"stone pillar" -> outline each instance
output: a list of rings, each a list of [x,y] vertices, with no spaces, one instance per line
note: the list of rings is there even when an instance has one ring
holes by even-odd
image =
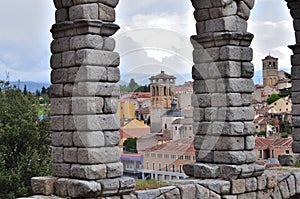
[[[300,161],[300,22],[299,1],[295,0],[286,0],[288,8],[290,9],[291,17],[292,15],[296,39],[296,44],[288,47],[293,50],[293,54],[291,57],[291,63],[292,67],[291,71],[292,81],[292,93],[291,97],[292,101],[292,133],[293,141],[292,145],[293,155],[289,154],[283,154],[279,156],[279,160],[282,166],[292,166],[296,164],[296,163]]]
[[[115,23],[115,10],[118,0],[54,0],[56,11],[56,21],[51,30],[54,39],[51,45],[51,71],[51,103],[52,153],[52,175],[56,179],[53,184],[54,195],[65,196],[73,198],[93,198],[127,195],[133,190],[135,183],[132,178],[123,177],[123,166],[120,160],[120,150],[118,146],[120,136],[118,131],[120,127],[120,121],[116,113],[119,94],[119,85],[120,75],[118,67],[120,60],[119,54],[114,52],[115,42],[111,36],[120,28]],[[34,191],[38,194],[46,194],[38,191]],[[36,180],[42,180],[33,178],[33,185]]]
[[[252,79],[254,72],[254,68],[252,63],[253,53],[251,48],[249,47],[253,38],[252,34],[247,32],[247,22],[250,12],[254,5],[254,0],[191,0],[195,10],[194,14],[196,21],[197,35],[190,38],[194,47],[193,55],[195,66],[194,64],[192,74],[194,81],[194,93],[192,101],[194,108],[194,132],[195,136],[194,145],[196,152],[196,163],[184,165],[184,170],[187,175],[197,178],[215,178],[228,180],[240,178],[245,178],[262,175],[265,167],[254,164],[256,157],[254,150],[255,142],[253,135],[254,129],[253,118],[254,120],[254,110],[251,103],[254,86]]]

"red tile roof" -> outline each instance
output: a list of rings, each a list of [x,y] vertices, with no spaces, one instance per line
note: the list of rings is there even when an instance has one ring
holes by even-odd
[[[151,98],[151,93],[149,92],[132,92],[130,98],[130,99],[145,98]]]
[[[195,154],[194,144],[193,140],[195,139],[193,138],[184,138],[171,142],[166,143],[152,147],[145,149],[145,152],[156,152],[169,153],[188,154]]]
[[[292,148],[292,144],[293,140],[291,137],[285,138],[269,138],[259,137],[255,137],[255,148],[258,149],[287,149]]]

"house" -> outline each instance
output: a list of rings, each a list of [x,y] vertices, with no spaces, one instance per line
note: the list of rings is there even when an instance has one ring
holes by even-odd
[[[135,119],[127,123],[119,130],[121,137],[120,145],[123,145],[124,141],[128,138],[139,138],[146,134],[150,134],[150,127],[142,122],[144,121],[139,121]]]
[[[188,137],[192,138],[194,137],[193,128],[193,118],[179,118],[172,122],[172,140],[175,140]]]
[[[193,142],[193,138],[185,138],[163,144],[152,147],[145,150],[144,155],[143,170],[141,170],[143,179],[149,178],[154,179],[161,180],[182,179],[187,177],[183,171],[183,165],[191,162],[195,162],[195,151]]]
[[[124,170],[124,175],[131,176],[131,177],[138,178],[139,170],[143,169],[143,155],[141,154],[121,154],[120,159],[123,164]]]
[[[270,158],[274,158],[278,159],[279,154],[292,154],[292,144],[293,140],[291,137],[285,138],[269,138],[259,137],[255,137],[255,146],[254,150],[256,154],[256,158],[257,160],[261,160]]]
[[[121,121],[121,123],[124,123],[126,121],[131,120],[135,118],[135,105],[131,103],[128,99],[120,99],[118,102],[118,107],[117,114],[119,117]]]
[[[271,107],[271,112],[276,113],[291,113],[292,106],[292,102],[290,96],[286,96],[288,97],[281,98],[269,105],[270,109]]]

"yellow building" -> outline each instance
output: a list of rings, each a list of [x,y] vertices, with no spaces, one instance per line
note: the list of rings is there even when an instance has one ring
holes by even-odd
[[[120,99],[118,103],[118,108],[117,113],[120,118],[121,121],[124,121],[126,119],[134,119],[135,117],[135,105],[133,104],[128,100]]]
[[[146,134],[150,134],[150,127],[142,122],[144,121],[139,121],[135,119],[125,124],[122,128],[121,126],[120,132],[121,138],[120,145],[123,145],[124,141],[128,138],[139,138],[144,135]]]
[[[271,108],[270,112],[275,113],[291,113],[292,105],[291,99],[288,95],[287,97],[281,98],[269,105]]]

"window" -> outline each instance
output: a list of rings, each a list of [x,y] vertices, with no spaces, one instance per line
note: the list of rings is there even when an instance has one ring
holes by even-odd
[[[282,109],[279,109],[280,112]]]
[[[187,130],[187,127],[185,125],[185,130]]]
[[[272,150],[272,158],[276,157],[274,155],[274,150]]]
[[[192,129],[192,127],[189,127],[190,132]]]
[[[258,129],[258,126],[256,126],[256,129]]]
[[[258,158],[262,158],[262,150],[258,150]]]
[[[149,170],[149,162],[147,162],[146,165],[146,169]]]
[[[156,158],[156,154],[152,153],[151,156],[151,158]]]
[[[152,169],[155,170],[155,163],[152,164]]]
[[[171,155],[171,159],[176,159],[176,155]]]
[[[176,168],[174,164],[172,166],[172,172],[175,172],[176,170]]]
[[[168,171],[168,165],[167,163],[165,167],[166,171],[167,173]]]
[[[157,154],[157,158],[162,158],[162,154]]]
[[[193,160],[195,160],[195,156],[193,156]]]
[[[191,159],[190,155],[185,155],[185,160],[191,160]]]
[[[287,101],[286,104],[287,105],[288,105]]]
[[[288,108],[286,108],[286,111],[288,111]]]
[[[274,104],[275,105],[277,105],[276,101]]]
[[[175,130],[177,131],[177,126],[175,126]]]
[[[182,173],[182,165],[179,165],[179,173]]]
[[[181,160],[183,160],[183,155],[178,155],[178,159]]]
[[[147,153],[146,152],[145,157],[149,157],[149,153]]]
[[[159,163],[159,171],[161,171],[161,163]]]
[[[164,154],[164,158],[167,159],[169,159],[169,154]]]
[[[286,154],[289,154],[289,150],[286,150]]]

